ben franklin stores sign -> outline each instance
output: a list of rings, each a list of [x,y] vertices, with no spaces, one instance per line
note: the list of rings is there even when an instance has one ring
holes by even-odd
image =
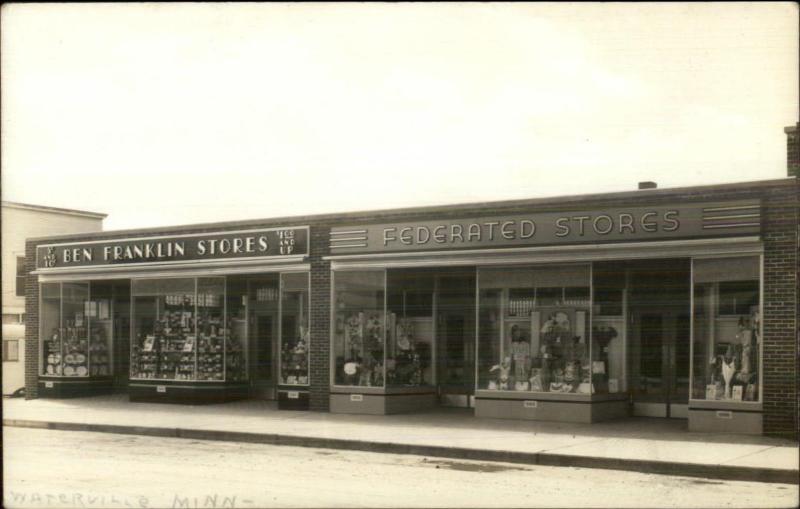
[[[249,259],[304,255],[308,254],[308,227],[292,227],[226,232],[97,241],[78,243],[45,245],[37,247],[37,269],[141,264],[146,263],[174,263],[178,262]]]
[[[471,218],[466,220],[430,221],[368,225],[334,228],[331,233],[330,247],[333,254],[488,248],[493,247],[514,247],[655,240],[684,239],[749,234],[758,234],[760,230],[760,204],[756,201],[690,204],[656,207],[630,207],[615,209],[541,213]]]

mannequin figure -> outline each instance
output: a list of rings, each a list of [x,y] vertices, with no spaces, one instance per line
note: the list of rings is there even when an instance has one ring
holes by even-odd
[[[510,349],[513,366],[513,374],[516,390],[526,390],[519,388],[518,384],[527,384],[528,372],[531,351],[530,350],[530,343],[526,341],[522,332],[517,325],[513,325],[511,329],[511,344]]]
[[[531,375],[529,380],[530,386],[530,391],[543,392],[543,386],[541,374],[542,369],[535,367],[531,369]]]
[[[493,373],[497,372],[498,374],[497,386],[499,390],[509,390],[509,381],[511,369],[511,357],[505,357],[502,362],[498,365],[494,365],[489,371]],[[491,381],[490,383],[490,389],[491,387]]]
[[[725,382],[725,399],[731,399],[731,381],[733,377],[736,370],[734,360],[726,358],[722,364],[722,375]]]

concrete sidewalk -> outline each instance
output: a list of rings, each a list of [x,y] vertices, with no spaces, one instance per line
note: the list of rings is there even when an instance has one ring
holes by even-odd
[[[546,465],[612,469],[697,477],[797,484],[798,480],[798,447],[796,442],[769,437],[717,434],[688,433],[685,421],[647,418],[633,418],[590,425],[474,418],[470,409],[440,409],[432,412],[384,416],[349,415],[278,410],[273,402],[255,400],[200,406],[130,403],[125,394],[65,400],[3,399],[3,425],[82,431],[91,431],[330,448]]]

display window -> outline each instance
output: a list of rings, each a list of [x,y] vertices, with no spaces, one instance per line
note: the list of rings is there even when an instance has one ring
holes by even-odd
[[[590,330],[590,307],[591,269],[589,265],[558,265],[560,266],[481,268],[478,272],[478,389],[508,391],[589,394],[593,393]]]
[[[247,315],[248,307],[247,303],[248,295],[247,280],[240,277],[226,277],[225,307],[226,311],[225,330],[226,334],[225,343],[225,373],[227,381],[245,381],[248,377],[248,355],[247,346],[248,328]]]
[[[287,273],[281,274],[281,321],[280,368],[279,381],[280,385],[303,386],[309,385],[310,320],[309,305],[309,275],[306,271],[302,273]]]
[[[625,370],[626,356],[626,331],[627,281],[625,264],[617,262],[597,262],[592,265],[592,329],[591,333],[592,379],[594,393],[601,394],[607,393],[611,394],[627,392],[627,383]]]
[[[760,256],[693,260],[693,286],[692,399],[737,402],[760,402],[761,342],[761,299]]]
[[[247,340],[248,285],[246,279],[219,277],[198,278],[134,279],[131,284],[132,311],[131,379],[180,380],[206,382],[245,381],[248,375]]]
[[[40,328],[41,354],[41,374],[45,376],[60,376],[74,378],[111,376],[113,363],[111,345],[113,333],[112,304],[112,283],[65,283],[42,283],[41,288]]]
[[[196,299],[197,281],[193,278],[173,279],[144,279],[132,281],[132,310],[131,379],[192,380],[196,379],[197,367],[197,314]]]
[[[400,387],[431,385],[435,383],[435,375],[432,361],[435,342],[435,308],[434,304],[435,292],[435,274],[431,272],[396,270],[388,270],[386,278],[387,284],[387,324],[386,385]]]
[[[114,284],[109,282],[90,283],[90,299],[86,304],[85,314],[88,320],[89,328],[89,376],[109,376],[113,374],[113,354],[111,340],[114,335]]]
[[[335,385],[370,387],[381,387],[385,385],[384,355],[385,351],[385,298],[386,272],[382,270],[376,271],[340,271],[334,273],[333,323],[334,381]]]

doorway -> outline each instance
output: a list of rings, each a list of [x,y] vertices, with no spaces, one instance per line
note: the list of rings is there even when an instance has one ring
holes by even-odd
[[[437,277],[436,307],[437,311],[437,353],[436,357],[438,390],[440,404],[444,406],[471,407],[474,393],[475,347],[475,269],[467,270],[462,269],[439,273]]]
[[[264,275],[266,276],[248,278],[248,302],[249,370],[250,374],[251,396],[258,399],[276,399],[277,363],[279,302],[279,278],[277,274]]]
[[[650,260],[641,263],[637,262],[629,271],[630,298],[629,305],[631,391],[633,399],[633,415],[672,418],[688,418],[690,341],[690,261],[686,259],[670,260]]]

